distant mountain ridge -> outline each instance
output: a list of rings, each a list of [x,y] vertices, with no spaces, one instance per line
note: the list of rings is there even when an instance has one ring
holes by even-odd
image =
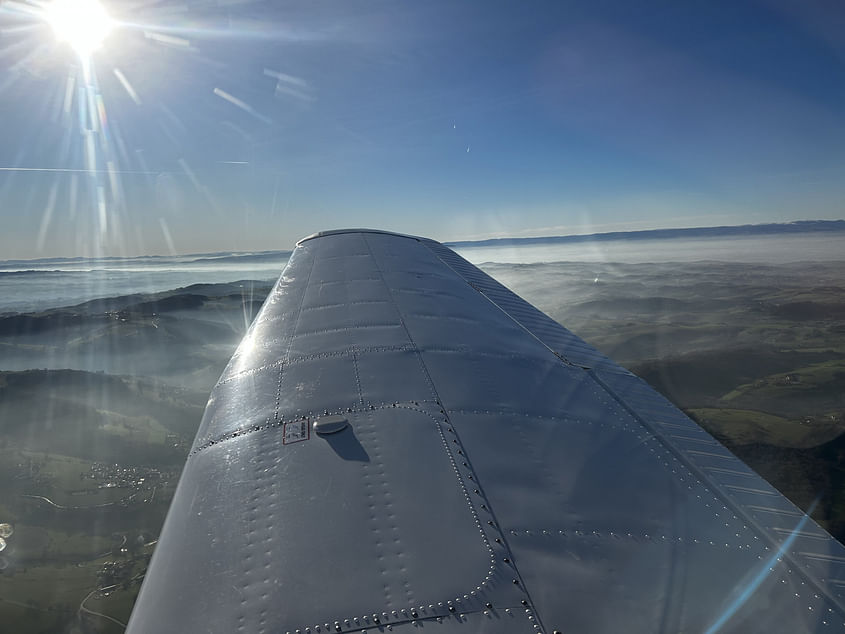
[[[51,272],[49,269],[36,268],[41,266],[84,265],[92,267],[115,266],[127,266],[149,264],[153,265],[182,264],[218,264],[223,263],[244,264],[268,262],[284,262],[291,254],[291,250],[275,250],[271,251],[224,252],[171,255],[113,256],[87,257],[80,256],[68,257],[53,257],[29,259],[0,260],[0,269],[25,266],[35,267],[27,270],[14,270],[13,273],[38,273]],[[67,269],[57,269],[52,272],[67,272]],[[76,271],[87,272],[87,269],[69,269]]]
[[[622,240],[633,240],[710,237],[719,237],[811,233],[816,232],[838,232],[845,233],[845,220],[805,220],[786,223],[772,223],[749,225],[624,231],[560,236],[497,238],[474,241],[456,241],[444,243],[450,247],[468,247],[571,243]]]
[[[845,232],[845,220],[802,220],[785,223],[687,228],[639,230],[557,236],[521,237],[508,237],[479,240],[447,241],[445,245],[451,247],[466,247],[573,243],[602,241],[658,239],[811,233],[816,232]],[[64,265],[85,265],[95,268],[99,266],[178,263],[183,265],[196,264],[250,264],[276,262],[284,263],[291,254],[291,250],[267,250],[269,251],[219,252],[167,255],[117,256],[85,257],[81,256],[26,259],[0,260],[0,275],[13,275],[56,273],[64,273],[78,269],[57,269],[53,267]],[[85,269],[77,270],[81,272],[89,272]],[[23,265],[31,268],[21,269]]]

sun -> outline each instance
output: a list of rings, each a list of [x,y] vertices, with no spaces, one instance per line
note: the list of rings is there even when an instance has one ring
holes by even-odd
[[[98,0],[54,0],[46,7],[44,17],[51,26],[58,40],[67,43],[82,60],[86,60],[100,47],[112,28],[114,23]]]

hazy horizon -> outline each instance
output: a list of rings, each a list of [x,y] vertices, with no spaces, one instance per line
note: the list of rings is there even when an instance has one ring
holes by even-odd
[[[814,219],[801,220],[797,219],[774,223],[736,224],[730,225],[699,225],[684,227],[674,226],[642,228],[586,233],[561,234],[551,233],[532,235],[507,235],[474,239],[468,238],[464,239],[458,238],[442,241],[445,245],[460,248],[496,249],[501,247],[496,242],[500,240],[526,241],[540,239],[596,238],[596,242],[604,244],[608,242],[625,241],[628,234],[635,235],[640,239],[652,232],[656,234],[666,231],[684,232],[719,228],[732,229],[747,229],[748,233],[737,234],[751,237],[769,234],[758,234],[754,230],[767,227],[786,228],[803,224],[845,222],[845,217],[826,220]],[[0,259],[0,270],[5,265],[20,263],[91,261],[114,262],[148,259],[172,259],[195,258],[199,260],[226,257],[264,257],[290,253],[291,249],[280,248],[263,250],[226,250],[207,252],[165,253],[148,253],[129,255],[110,255],[106,254],[94,256],[78,255],[56,255],[33,258],[18,258]],[[654,240],[684,239],[684,235],[655,235]],[[823,233],[827,228],[811,229],[797,234]],[[582,245],[589,242],[585,241],[575,243]],[[712,236],[720,239],[726,236]],[[369,229],[380,230],[377,226]],[[308,236],[302,236],[296,240],[300,240]],[[426,234],[419,237],[431,237]]]
[[[70,307],[90,300],[144,293],[160,293],[199,284],[273,282],[279,277],[291,251],[271,251],[255,253],[194,254],[177,256],[143,256],[125,259],[55,259],[0,262],[0,313],[33,312],[59,307]],[[711,236],[670,236],[629,239],[624,237],[570,242],[498,244],[474,246],[470,243],[453,247],[455,251],[477,266],[550,263],[599,264],[623,268],[639,264],[714,262],[779,265],[797,262],[831,263],[845,260],[841,247],[845,233],[816,231],[801,233],[758,233]]]

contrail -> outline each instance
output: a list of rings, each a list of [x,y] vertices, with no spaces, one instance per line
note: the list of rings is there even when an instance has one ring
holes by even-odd
[[[82,168],[46,168],[24,167],[16,167],[0,166],[0,172],[33,172],[56,173],[75,173],[98,174],[125,174],[146,175],[173,174],[178,174],[178,172],[163,172],[132,170],[97,170]]]
[[[258,119],[266,124],[273,124],[272,120],[258,113],[252,106],[240,99],[221,89],[216,87],[213,91],[213,93]]]

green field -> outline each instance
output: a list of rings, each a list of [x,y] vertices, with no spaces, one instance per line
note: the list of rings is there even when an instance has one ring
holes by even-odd
[[[200,395],[135,378],[83,372],[42,370],[0,373],[0,411],[6,432],[0,445],[0,476],[6,486],[0,502],[0,520],[15,526],[0,557],[0,622],[16,623],[16,632],[78,631],[117,632],[123,629],[113,621],[79,608],[84,599],[86,609],[126,622],[152,547],[165,516],[190,440],[178,433],[195,429],[201,413]],[[118,565],[119,578],[108,572]],[[97,589],[112,586],[106,595]]]
[[[745,445],[759,443],[780,447],[807,448],[821,445],[838,437],[843,432],[841,423],[824,421],[817,423],[808,423],[803,420],[789,419],[762,411],[722,408],[691,408],[686,411],[696,421],[718,437],[734,445]]]

